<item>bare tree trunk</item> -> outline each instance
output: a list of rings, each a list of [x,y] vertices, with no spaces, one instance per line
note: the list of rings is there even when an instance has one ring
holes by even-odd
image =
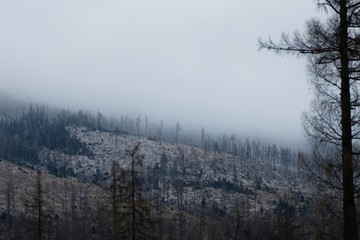
[[[343,200],[344,222],[344,240],[353,240],[358,239],[356,210],[354,198],[353,169],[352,142],[351,104],[350,87],[349,57],[348,54],[348,27],[347,0],[340,0],[340,41],[341,71],[340,70],[341,78],[341,107],[342,119],[341,123],[342,131],[342,158],[343,190]]]

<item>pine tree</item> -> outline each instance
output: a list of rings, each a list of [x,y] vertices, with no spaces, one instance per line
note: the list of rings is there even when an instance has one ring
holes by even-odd
[[[41,171],[37,169],[36,182],[34,191],[29,201],[25,203],[25,214],[24,219],[27,224],[28,229],[31,237],[31,239],[41,240],[46,239],[45,226],[49,221],[49,217],[45,202],[45,195],[43,185],[43,177]]]

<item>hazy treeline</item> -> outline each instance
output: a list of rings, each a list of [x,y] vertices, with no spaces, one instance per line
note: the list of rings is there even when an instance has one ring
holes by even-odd
[[[38,153],[43,148],[55,149],[70,154],[86,153],[86,148],[80,141],[71,136],[69,132],[66,129],[69,123],[69,119],[64,119],[62,114],[57,115],[57,117],[49,118],[45,106],[31,106],[18,117],[9,117],[9,115],[3,114],[0,121],[0,157],[14,162],[34,164],[39,163],[39,158]]]
[[[91,153],[76,139],[66,129],[67,126],[80,126],[85,127],[91,130],[99,130],[112,132],[120,134],[127,134],[147,138],[151,140],[164,141],[176,144],[183,144],[201,147],[204,151],[205,157],[212,152],[221,152],[228,153],[243,159],[250,159],[256,162],[262,162],[274,167],[281,167],[288,170],[292,170],[296,171],[298,167],[297,160],[300,153],[295,151],[288,147],[279,146],[275,144],[263,143],[259,140],[255,141],[250,139],[243,140],[233,135],[224,134],[216,137],[209,133],[203,128],[197,133],[185,133],[178,121],[173,127],[163,125],[163,121],[157,124],[150,121],[148,116],[132,118],[125,115],[119,119],[111,117],[107,118],[99,111],[95,114],[88,111],[80,110],[76,112],[44,105],[24,103],[13,99],[9,97],[3,96],[0,100],[0,142],[5,143],[0,145],[0,157],[13,161],[20,162],[26,158],[29,162],[38,162],[38,152],[44,147],[53,150],[59,150],[69,154],[81,154],[90,155]]]
[[[172,159],[163,153],[157,164],[144,168],[141,163],[142,156],[138,155],[136,147],[127,154],[132,163],[130,169],[125,169],[113,162],[111,171],[96,180],[97,185],[88,186],[99,189],[97,194],[76,184],[45,184],[43,174],[38,170],[32,189],[24,200],[15,194],[16,184],[9,180],[3,190],[5,198],[0,219],[0,226],[3,239],[81,239],[251,239],[307,239],[314,236],[341,236],[341,221],[334,217],[334,213],[341,211],[338,201],[330,201],[321,195],[308,198],[297,192],[290,189],[288,194],[280,195],[271,203],[274,208],[268,208],[258,203],[257,192],[275,192],[263,183],[261,175],[248,176],[256,182],[255,189],[244,187],[238,173],[248,171],[249,166],[258,166],[279,174],[302,174],[302,160],[307,157],[302,152],[295,152],[287,148],[248,139],[243,141],[232,135],[224,134],[220,137],[212,137],[203,129],[198,133],[200,146],[204,167],[200,161],[192,163],[181,150],[180,143],[194,145],[194,141],[185,136],[179,122],[172,128],[164,129],[162,122],[158,125],[151,124],[147,116],[143,122],[140,117],[132,119],[125,116],[119,119],[108,119],[99,112],[95,114],[84,111],[73,112],[40,105],[13,103],[0,105],[0,157],[18,163],[36,168],[40,165],[38,155],[43,147],[69,154],[84,154],[91,156],[91,152],[67,130],[67,126],[82,126],[92,130],[108,131],[118,134],[129,134],[150,139],[158,142],[167,141],[179,146],[178,156]],[[231,179],[220,178],[210,181],[202,178],[203,171],[207,168],[216,175],[220,171],[229,171],[221,168],[222,159],[231,156],[237,164],[229,174]],[[230,201],[225,197],[219,202],[213,199],[207,188],[222,190],[223,196],[230,194],[237,194],[237,198]],[[62,177],[73,175],[69,169],[61,169],[51,163],[45,166],[50,173]],[[183,197],[189,189],[201,189],[201,194],[194,194],[194,204]],[[189,166],[196,170],[196,180],[188,181],[186,174],[191,170]]]

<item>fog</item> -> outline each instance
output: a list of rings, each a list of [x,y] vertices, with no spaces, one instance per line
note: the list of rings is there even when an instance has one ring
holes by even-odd
[[[45,102],[51,105],[100,111],[107,115],[119,116],[123,114],[148,116],[150,121],[156,122],[161,120],[170,125],[179,121],[184,128],[200,131],[203,126],[213,132],[234,132],[245,137],[250,136],[276,139],[281,142],[304,142],[301,118],[303,111],[307,111],[312,97],[307,80],[304,60],[291,57],[280,57],[264,51],[258,52],[257,38],[271,36],[276,39],[284,32],[292,32],[297,29],[302,30],[306,20],[318,14],[314,1],[284,0],[271,1],[267,0],[250,1],[228,0],[161,0],[117,1],[79,0],[75,1],[15,0],[0,2],[0,84],[1,91],[23,99]]]

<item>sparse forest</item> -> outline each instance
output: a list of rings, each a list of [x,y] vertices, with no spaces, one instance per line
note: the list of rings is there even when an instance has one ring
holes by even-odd
[[[0,239],[38,239],[80,240],[85,239],[129,239],[188,240],[192,239],[221,240],[258,239],[278,240],[293,239],[297,240],[314,239],[358,239],[360,178],[359,165],[360,138],[359,83],[360,36],[359,32],[360,2],[353,0],[318,0],[317,5],[323,14],[321,19],[314,18],[306,22],[304,33],[296,31],[293,35],[283,34],[278,42],[271,40],[258,40],[259,47],[280,54],[288,54],[306,58],[310,82],[314,95],[310,111],[304,114],[303,120],[305,132],[311,145],[310,152],[232,133],[214,134],[212,130],[204,127],[194,132],[188,132],[181,122],[152,121],[151,116],[145,115],[110,117],[100,111],[94,112],[51,107],[43,104],[21,102],[8,96],[0,96]]]
[[[214,137],[203,128],[199,131],[197,141],[185,135],[179,123],[166,129],[163,123],[153,125],[147,116],[144,121],[123,117],[119,119],[109,119],[100,113],[94,114],[82,111],[59,110],[42,105],[26,105],[12,102],[12,107],[6,101],[1,106],[1,163],[5,171],[0,181],[3,194],[0,200],[1,214],[0,225],[2,239],[76,239],[271,239],[308,239],[312,237],[341,236],[341,219],[333,218],[331,210],[337,203],[329,201],[326,194],[317,194],[316,185],[310,184],[306,168],[310,156],[301,151],[248,139],[242,140],[233,134]],[[10,141],[18,141],[17,145],[10,145]]]

